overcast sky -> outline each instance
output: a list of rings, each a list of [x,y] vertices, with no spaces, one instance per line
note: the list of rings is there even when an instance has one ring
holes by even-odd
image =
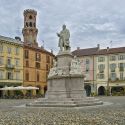
[[[125,46],[125,0],[0,0],[0,35],[15,38],[13,37],[18,36],[22,37],[23,19],[23,10],[26,9],[33,9],[37,10],[38,13],[37,18],[37,27],[39,31],[38,36],[38,41],[41,46],[42,44],[43,39],[45,41],[44,45],[48,50],[53,49],[55,53],[59,50],[57,46],[58,42],[58,37],[57,39],[56,33],[60,31],[63,24],[66,24],[71,33],[71,38],[70,38],[72,50],[73,50],[77,47],[84,48],[88,48],[97,46],[97,44],[100,44],[103,48],[108,46],[111,47],[116,47]],[[109,42],[112,41],[112,44]]]

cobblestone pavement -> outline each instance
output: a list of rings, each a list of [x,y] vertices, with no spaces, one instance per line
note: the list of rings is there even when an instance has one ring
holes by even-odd
[[[109,102],[113,104],[109,105],[101,106],[88,107],[78,108],[34,108],[18,107],[14,107],[12,106],[17,106],[28,103],[33,101],[35,100],[7,100],[1,99],[0,102],[0,125],[125,125],[125,96],[123,97],[97,97],[101,100],[105,102]]]

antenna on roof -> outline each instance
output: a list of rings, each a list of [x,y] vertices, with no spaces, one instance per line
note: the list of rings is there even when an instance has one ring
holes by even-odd
[[[42,42],[43,45],[42,45],[44,49],[44,41],[43,39]]]
[[[53,54],[53,49],[51,49],[51,53]]]
[[[110,44],[110,48],[112,48],[112,39],[109,44]]]

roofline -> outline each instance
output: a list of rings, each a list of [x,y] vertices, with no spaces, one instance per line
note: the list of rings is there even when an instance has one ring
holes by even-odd
[[[9,37],[1,36],[0,34],[0,41],[4,43],[8,43],[16,45],[18,45],[22,46],[23,44],[23,42],[21,41],[19,41],[15,39]]]
[[[23,44],[24,50],[26,48],[39,51],[40,52],[47,53],[52,56],[54,57],[56,56],[52,53],[46,50],[39,47],[28,46],[28,45]]]

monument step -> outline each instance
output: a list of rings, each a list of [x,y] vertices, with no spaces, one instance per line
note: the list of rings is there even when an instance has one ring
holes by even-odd
[[[43,101],[39,102],[36,102],[36,104],[74,104],[76,102],[72,101]]]
[[[42,104],[38,103],[31,103],[26,105],[26,106],[35,107],[76,107],[89,106],[100,105],[104,103],[102,101],[98,101],[99,102],[84,103],[86,102],[82,103],[82,102],[77,103],[79,102],[75,103],[58,103],[60,102],[56,103],[51,104],[53,103],[46,103]]]

